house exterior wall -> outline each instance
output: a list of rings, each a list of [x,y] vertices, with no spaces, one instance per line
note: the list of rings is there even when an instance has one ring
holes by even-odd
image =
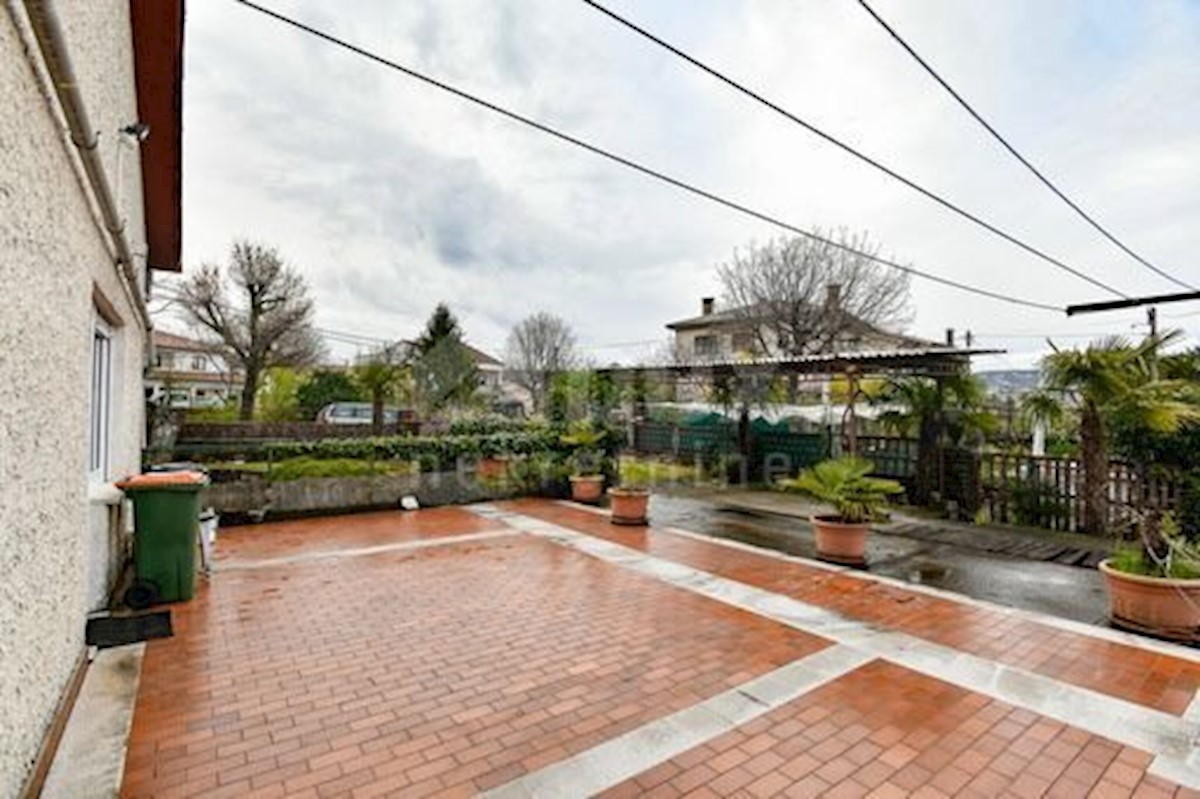
[[[777,349],[777,339],[772,330],[764,327],[756,333],[752,326],[737,322],[725,322],[705,327],[689,327],[675,331],[675,349],[682,360],[729,359],[745,355],[762,354],[762,342],[766,342],[767,352],[774,353]],[[835,341],[829,350],[841,352],[865,351],[879,349],[895,349],[903,345],[904,338],[885,333],[856,335]],[[710,351],[705,344],[697,339],[708,339],[715,343],[715,350]]]
[[[172,408],[199,408],[218,407],[240,398],[243,382],[240,373],[236,372],[224,355],[213,352],[160,345],[155,347],[155,362],[147,373],[144,385],[146,398],[152,403],[165,405]]]
[[[18,795],[82,651],[86,612],[103,605],[127,543],[117,493],[107,480],[138,470],[142,437],[142,366],[145,358],[142,324],[118,272],[71,147],[22,4],[10,3],[0,10],[0,200],[0,378],[0,575],[0,705],[5,711],[0,730],[0,796]],[[118,196],[133,252],[145,252],[140,170],[137,148],[119,144],[117,129],[137,120],[128,1],[91,0],[57,5],[92,125],[101,132],[100,146],[110,182]],[[123,324],[113,328],[110,458],[105,481],[89,480],[89,413],[93,330],[98,311],[93,296],[98,289]]]

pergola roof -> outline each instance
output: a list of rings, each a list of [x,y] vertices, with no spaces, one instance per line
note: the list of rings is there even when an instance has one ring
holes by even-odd
[[[596,371],[617,377],[638,375],[659,376],[723,378],[732,376],[789,375],[830,376],[851,373],[864,377],[877,376],[946,376],[964,373],[968,370],[971,357],[978,355],[1002,354],[1005,350],[942,347],[825,353],[745,359],[709,360],[686,363],[602,368]]]

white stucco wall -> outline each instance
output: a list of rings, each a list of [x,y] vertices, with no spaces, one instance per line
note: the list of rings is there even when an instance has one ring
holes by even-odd
[[[20,3],[0,5],[0,231],[0,706],[0,797],[18,794],[82,650],[86,612],[103,605],[123,542],[114,539],[109,506],[89,502],[89,495],[103,493],[90,486],[87,473],[89,384],[95,284],[111,302],[125,324],[115,331],[110,476],[137,470],[142,436],[142,325],[122,283],[61,134],[56,102],[39,81],[40,58],[28,51],[33,42]],[[117,187],[117,129],[137,120],[127,0],[57,3],[93,126],[102,132],[101,146],[112,185]],[[135,148],[122,155],[121,198],[132,250],[145,253],[139,158]]]

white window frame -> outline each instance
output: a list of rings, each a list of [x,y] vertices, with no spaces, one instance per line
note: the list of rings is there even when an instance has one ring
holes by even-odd
[[[89,374],[88,455],[88,467],[89,479],[94,482],[106,482],[109,472],[111,444],[114,353],[115,339],[111,326],[98,318],[94,321]]]

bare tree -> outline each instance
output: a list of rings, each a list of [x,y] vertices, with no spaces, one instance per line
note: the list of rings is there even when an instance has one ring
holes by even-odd
[[[322,353],[321,341],[313,326],[314,307],[304,277],[283,261],[275,249],[246,241],[238,241],[233,244],[227,269],[211,264],[204,264],[180,289],[179,301],[187,319],[219,337],[245,376],[239,417],[245,421],[253,417],[260,378],[266,369],[276,366],[303,366],[315,362]]]
[[[899,330],[911,320],[909,274],[883,266],[870,259],[880,251],[865,233],[849,233],[843,230],[823,235],[843,246],[801,237],[776,239],[735,252],[732,260],[717,267],[728,309],[746,321],[746,333],[753,336],[763,353],[769,355],[801,355],[832,350],[842,338],[869,333],[871,328]]]
[[[569,326],[560,318],[546,312],[538,312],[526,318],[513,328],[508,337],[506,351],[506,365],[510,379],[530,393],[535,414],[545,408],[553,374],[574,368],[580,362],[575,347],[575,337]]]

